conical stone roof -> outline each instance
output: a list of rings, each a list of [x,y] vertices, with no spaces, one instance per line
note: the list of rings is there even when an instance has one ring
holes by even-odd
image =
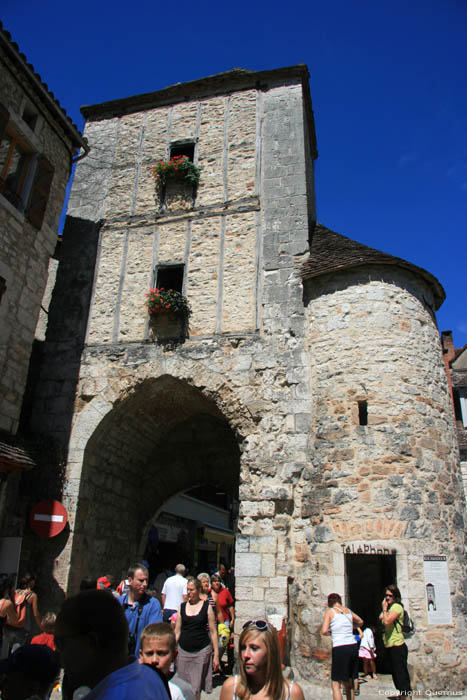
[[[302,266],[302,278],[305,280],[336,272],[369,265],[397,266],[411,271],[428,282],[433,291],[436,311],[441,305],[446,297],[443,287],[435,277],[425,270],[405,260],[383,252],[353,240],[327,228],[319,223],[315,223],[311,241],[311,250],[309,258]]]

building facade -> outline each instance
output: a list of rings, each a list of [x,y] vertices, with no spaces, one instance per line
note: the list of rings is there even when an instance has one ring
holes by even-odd
[[[453,404],[456,426],[464,491],[464,495],[467,495],[467,346],[460,348],[455,348],[454,344],[452,331],[443,331],[441,335],[441,340],[443,353]]]
[[[3,534],[16,534],[11,508],[19,481],[18,471],[33,468],[36,463],[34,453],[18,432],[36,328],[48,275],[49,262],[56,248],[58,226],[73,157],[86,145],[82,136],[0,23],[0,239],[0,471],[3,476],[12,475],[2,489],[2,504],[0,514],[0,529]]]
[[[54,573],[63,588],[76,591],[81,577],[106,569],[118,571],[142,552],[148,528],[169,498],[207,484],[239,498],[239,513],[235,546],[237,620],[269,618],[287,620],[290,659],[304,683],[326,676],[319,630],[329,592],[338,590],[366,620],[376,621],[384,585],[396,580],[418,627],[409,655],[415,686],[434,688],[459,687],[465,653],[463,531],[460,474],[455,432],[434,313],[445,295],[437,279],[414,265],[361,245],[316,223],[313,166],[317,153],[307,68],[294,67],[257,73],[238,70],[153,93],[83,108],[91,154],[77,166],[64,234],[64,252],[50,311],[45,356],[36,406],[37,428],[55,435],[69,449],[64,496],[70,519],[68,538],[54,560]],[[189,329],[168,332],[148,317],[144,294],[153,286],[176,286],[190,301]],[[150,171],[156,162],[185,154],[201,171],[198,186],[157,188]],[[431,557],[443,560],[445,618],[434,622],[427,613],[425,569]]]

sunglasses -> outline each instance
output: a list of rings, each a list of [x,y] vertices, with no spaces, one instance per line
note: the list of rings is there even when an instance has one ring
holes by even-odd
[[[386,593],[385,598],[393,598],[395,597],[391,594],[387,594]]]
[[[270,626],[268,622],[263,620],[252,620],[245,622],[245,623],[242,628],[243,631],[249,627],[250,627],[254,626],[257,630],[262,631],[263,631],[270,628]]]

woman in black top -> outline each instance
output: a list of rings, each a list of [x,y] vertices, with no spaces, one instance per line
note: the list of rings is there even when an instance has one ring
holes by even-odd
[[[187,602],[181,604],[177,616],[175,632],[179,648],[177,660],[177,672],[179,676],[190,684],[198,699],[202,689],[209,693],[212,689],[212,670],[219,670],[219,652],[215,619],[213,609],[208,602],[201,599],[202,587],[200,580],[189,578],[187,585]]]

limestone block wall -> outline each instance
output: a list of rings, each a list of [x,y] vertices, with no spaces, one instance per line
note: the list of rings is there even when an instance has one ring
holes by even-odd
[[[55,560],[55,576],[62,586],[72,591],[81,577],[93,572],[106,556],[119,573],[137,553],[141,534],[164,500],[185,489],[215,479],[204,465],[223,443],[221,439],[197,461],[187,462],[196,451],[187,436],[196,435],[201,417],[210,412],[235,436],[238,454],[234,472],[234,448],[230,452],[229,470],[224,469],[225,459],[214,461],[222,478],[228,470],[230,488],[238,489],[241,503],[236,564],[238,621],[275,614],[287,617],[289,606],[287,576],[294,576],[293,533],[297,478],[309,462],[311,386],[305,339],[305,314],[300,267],[308,251],[312,171],[301,83],[289,82],[146,111],[137,115],[89,122],[85,130],[92,147],[89,157],[79,164],[70,199],[68,234],[75,244],[69,265],[69,291],[58,276],[61,293],[54,303],[53,354],[63,359],[55,373],[50,362],[42,382],[39,418],[51,429],[66,430],[66,415],[54,413],[57,388],[77,369],[67,365],[66,354],[75,343],[75,331],[86,319],[66,302],[83,285],[83,269],[73,278],[74,261],[79,260],[80,229],[100,232],[86,344],[80,358],[64,497],[70,520],[70,534],[65,548]],[[186,265],[185,286],[193,311],[189,339],[177,348],[162,348],[148,339],[143,299],[156,263],[181,262]],[[164,157],[170,140],[197,137],[195,155],[203,172],[193,211],[160,212],[147,171],[156,158]],[[184,439],[174,440],[185,418],[188,422]],[[59,318],[68,312],[69,316],[60,341]],[[135,484],[142,508],[133,507]],[[184,456],[177,453],[176,445],[189,445]],[[125,532],[120,532],[124,512]],[[196,389],[196,403],[189,398]],[[168,474],[161,467],[170,464]]]
[[[2,68],[0,72],[0,101],[10,113],[10,118],[25,144],[33,154],[43,154],[55,169],[46,211],[41,229],[37,230],[18,209],[0,194],[0,274],[6,281],[6,290],[0,306],[0,428],[14,434],[17,429],[33,340],[43,294],[47,281],[49,259],[55,249],[58,223],[65,195],[65,190],[68,179],[72,146],[70,139],[56,123],[38,99],[25,78],[6,57],[0,57]],[[26,104],[37,111],[38,118],[33,132],[22,118],[23,110]]]
[[[324,645],[318,632],[329,592],[346,593],[344,552],[366,551],[369,544],[383,553],[396,552],[397,581],[404,600],[416,621],[417,635],[409,643],[413,680],[429,688],[460,687],[465,646],[463,543],[464,539],[460,473],[450,399],[440,351],[438,333],[430,308],[432,301],[429,288],[409,272],[380,268],[369,268],[307,282],[310,368],[314,389],[312,414],[313,458],[301,477],[301,515],[294,521],[296,554],[300,569],[294,582],[296,642],[304,658],[300,667],[315,666],[318,674],[321,663],[312,657],[313,649]],[[431,626],[427,623],[422,556],[426,554],[447,554],[454,625]],[[367,402],[367,425],[360,425],[358,402]]]
[[[146,340],[149,336],[146,310],[144,304],[146,290],[153,284],[155,266],[176,263],[185,265],[185,292],[194,311],[189,325],[191,337],[215,333],[251,333],[258,328],[260,225],[259,215],[263,173],[261,159],[267,121],[262,92],[251,89],[215,97],[150,109],[116,118],[87,122],[85,132],[92,149],[88,158],[78,165],[68,210],[70,216],[93,221],[103,220],[93,302],[89,323],[88,343],[101,343]],[[168,157],[170,144],[182,140],[195,142],[195,161],[202,170],[194,207],[162,211],[150,169],[157,160]],[[303,172],[291,175],[291,195],[300,180],[306,185]],[[287,87],[290,94],[295,91],[302,103],[301,86]],[[305,127],[301,116],[301,144],[305,138]]]

